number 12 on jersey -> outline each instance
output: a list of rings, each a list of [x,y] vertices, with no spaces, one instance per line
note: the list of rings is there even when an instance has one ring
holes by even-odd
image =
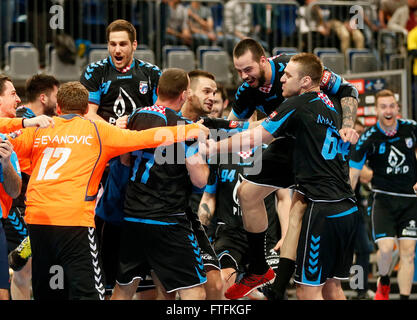
[[[36,180],[54,180],[59,178],[60,174],[56,172],[61,166],[65,164],[69,157],[71,153],[71,148],[64,148],[60,147],[56,148],[47,147],[43,152],[43,156],[39,170]],[[48,164],[51,158],[60,158],[59,160],[48,168]]]

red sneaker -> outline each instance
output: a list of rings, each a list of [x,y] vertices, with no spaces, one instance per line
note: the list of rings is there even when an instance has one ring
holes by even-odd
[[[233,300],[238,299],[248,295],[252,291],[268,283],[270,284],[274,282],[275,278],[275,273],[271,267],[265,274],[260,275],[252,274],[248,274],[243,277],[240,281],[232,285],[225,293],[225,298]]]
[[[378,279],[377,284],[377,289],[374,298],[374,300],[389,300],[390,285],[383,285],[380,283],[380,279]]]

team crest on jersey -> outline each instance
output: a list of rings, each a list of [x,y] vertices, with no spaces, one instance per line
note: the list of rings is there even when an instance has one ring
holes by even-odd
[[[22,130],[18,130],[16,131],[15,131],[9,134],[9,137],[13,139],[14,139],[21,135],[23,132]]]
[[[406,146],[409,148],[412,148],[413,144],[413,141],[411,137],[409,137],[405,139]]]
[[[142,94],[146,94],[148,91],[149,85],[148,87],[148,82],[144,81],[140,81],[139,86],[139,92]]]

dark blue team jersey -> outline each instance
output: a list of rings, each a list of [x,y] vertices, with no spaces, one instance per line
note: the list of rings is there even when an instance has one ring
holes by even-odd
[[[134,59],[128,71],[123,73],[116,69],[109,56],[105,59],[89,64],[84,70],[79,81],[89,90],[89,102],[99,106],[97,114],[103,118],[108,122],[114,124],[118,118],[125,115],[130,115],[137,108],[153,105],[156,100],[156,90],[161,72],[158,67],[149,63],[136,59]]]
[[[336,98],[333,102],[322,92],[309,92],[301,95],[289,98],[276,109],[261,125],[275,137],[288,134],[296,137],[294,151],[293,164],[297,189],[303,193],[311,200],[317,200],[330,201],[354,197],[349,181],[348,162],[350,143],[343,143],[338,131],[341,127],[341,116],[334,104],[338,102]]]
[[[210,164],[210,178],[204,191],[212,194],[216,194],[216,208],[215,215],[217,221],[225,224],[231,227],[238,228],[243,228],[242,212],[237,195],[237,190],[242,181],[242,179],[245,175],[245,168],[253,167],[254,163],[254,155],[262,156],[256,153],[257,147],[248,152],[229,153],[227,163],[222,163],[214,164]],[[275,206],[275,192],[265,199],[265,203],[268,215],[268,224],[275,226],[278,218]],[[262,145],[262,149],[266,149],[267,145]]]
[[[184,213],[188,205],[188,201],[192,185],[185,162],[185,159],[195,154],[198,150],[196,141],[188,141],[160,147],[153,149],[147,149],[136,151],[132,153],[132,162],[131,176],[127,186],[124,207],[126,216],[144,219],[155,219],[168,218],[176,214]],[[140,130],[156,127],[171,126],[176,126],[180,122],[182,123],[190,121],[182,117],[175,111],[167,107],[153,105],[155,106],[147,107],[135,111],[129,119],[128,126],[129,129]]]
[[[271,86],[267,88],[252,88],[245,81],[237,90],[235,96],[231,103],[232,108],[231,112],[239,119],[248,119],[257,109],[267,115],[268,115],[278,107],[284,100],[282,96],[282,84],[280,80],[284,73],[284,70],[292,55],[284,54],[267,59],[272,69],[272,73]],[[356,88],[349,83],[344,81],[340,76],[326,69],[323,74],[321,82],[321,89],[327,94],[340,97],[353,97],[358,100],[358,93]]]
[[[416,196],[412,186],[416,183],[417,170],[415,153],[417,130],[417,123],[411,120],[399,119],[397,122],[397,130],[395,136],[387,136],[380,126],[379,122],[375,125],[367,129],[360,138],[353,151],[350,163],[351,167],[361,170],[366,161],[368,165],[373,171],[373,177],[371,183],[374,191],[393,193],[399,195],[403,195]]]

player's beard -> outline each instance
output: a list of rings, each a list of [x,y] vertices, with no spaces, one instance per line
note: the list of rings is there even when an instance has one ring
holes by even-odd
[[[258,88],[263,87],[266,81],[265,72],[265,70],[261,69],[260,71],[260,75],[258,79]]]
[[[49,106],[45,106],[43,112],[43,114],[50,117],[55,116],[56,116],[56,108],[54,105],[53,107]]]

